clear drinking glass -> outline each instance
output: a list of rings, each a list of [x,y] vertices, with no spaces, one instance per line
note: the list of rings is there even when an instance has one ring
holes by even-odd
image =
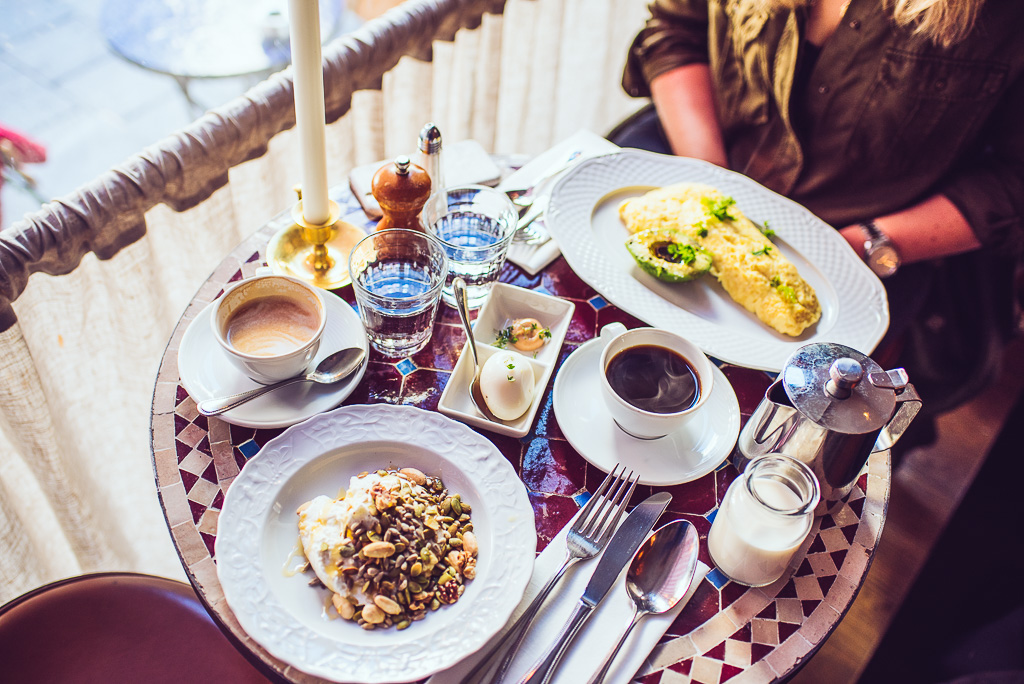
[[[467,285],[467,302],[470,309],[479,308],[488,297],[492,285],[498,278],[509,246],[517,229],[518,213],[511,201],[503,192],[484,186],[468,185],[445,188],[446,201],[428,204],[422,215],[423,222],[428,231],[442,242],[449,259],[449,274],[442,293],[443,300],[451,306],[456,307],[452,284],[455,277],[461,277]]]
[[[740,477],[732,482],[717,513],[708,536],[708,550],[717,568],[731,580],[750,586],[764,586],[781,578],[812,527],[815,507],[819,499],[818,479],[805,464],[787,455],[772,453],[751,461]]]
[[[448,259],[443,246],[438,240],[420,230],[390,229],[372,233],[355,245],[349,257],[349,270],[361,319],[370,344],[383,355],[392,358],[407,357],[421,350],[430,339],[440,294],[448,272]]]

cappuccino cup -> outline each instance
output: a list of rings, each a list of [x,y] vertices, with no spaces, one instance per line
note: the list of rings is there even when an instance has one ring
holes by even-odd
[[[326,323],[326,306],[318,289],[296,278],[279,275],[261,275],[242,281],[229,288],[216,304],[211,317],[214,335],[229,359],[241,372],[260,383],[271,383],[297,376],[307,370],[317,353]]]
[[[631,436],[640,439],[657,439],[673,433],[684,425],[703,405],[711,394],[713,382],[712,363],[694,343],[670,331],[656,328],[639,328],[627,331],[621,324],[611,324],[602,330],[601,337],[612,337],[602,352],[599,368],[601,391],[604,402],[617,426]]]

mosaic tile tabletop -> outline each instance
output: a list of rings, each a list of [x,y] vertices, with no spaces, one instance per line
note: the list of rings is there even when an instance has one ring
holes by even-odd
[[[708,530],[728,485],[738,474],[728,460],[713,472],[691,483],[665,488],[674,498],[661,524],[673,518],[684,518],[694,523],[702,538],[701,560],[713,568],[634,680],[643,684],[772,682],[793,673],[823,643],[850,606],[867,572],[883,526],[890,485],[889,453],[873,453],[850,496],[832,513],[818,518],[793,568],[774,585],[751,589],[729,581],[715,569],[705,547]],[[153,403],[152,450],[158,492],[172,537],[191,582],[224,631],[250,650],[270,672],[294,682],[317,681],[274,658],[244,633],[226,603],[216,573],[214,552],[218,515],[232,480],[261,447],[282,431],[242,428],[200,415],[178,378],[177,353],[183,334],[196,315],[230,283],[251,275],[265,263],[264,246],[288,219],[284,213],[245,241],[218,267],[187,308],[169,342],[158,375]],[[525,485],[535,511],[539,552],[576,512],[581,495],[593,490],[605,476],[573,450],[559,429],[552,406],[552,380],[544,390],[543,403],[531,431],[521,440],[482,431],[512,463]],[[380,403],[403,404],[434,410],[466,339],[456,312],[442,303],[429,347],[408,359],[393,362],[372,351],[364,379],[344,404]],[[558,364],[605,325],[618,320],[631,329],[645,324],[608,304],[559,258],[535,277],[508,263],[501,273],[501,281],[572,300],[576,307]],[[720,366],[736,391],[744,421],[755,408],[772,380],[766,373],[729,365]],[[342,204],[347,221],[367,225],[351,195],[340,189],[334,199]],[[355,306],[351,285],[329,293]],[[638,497],[650,495],[652,487],[639,487]]]

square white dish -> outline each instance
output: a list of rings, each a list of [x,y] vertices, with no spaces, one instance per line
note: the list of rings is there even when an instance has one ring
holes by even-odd
[[[563,299],[503,283],[495,283],[487,301],[481,309],[473,326],[481,365],[500,349],[494,345],[498,332],[511,324],[513,320],[528,317],[537,319],[542,326],[550,330],[551,336],[547,343],[534,353],[520,352],[531,362],[537,384],[529,410],[516,420],[501,422],[490,421],[479,413],[472,401],[469,390],[474,371],[473,357],[467,341],[440,398],[438,410],[443,414],[467,424],[503,435],[519,438],[527,434],[534,421],[548,383],[550,379],[575,308],[574,304]]]

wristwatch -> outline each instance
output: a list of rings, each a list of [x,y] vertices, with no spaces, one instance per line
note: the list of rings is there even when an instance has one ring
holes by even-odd
[[[879,278],[888,278],[896,273],[901,263],[899,252],[891,241],[877,226],[872,220],[859,224],[866,236],[863,257],[866,263]]]

